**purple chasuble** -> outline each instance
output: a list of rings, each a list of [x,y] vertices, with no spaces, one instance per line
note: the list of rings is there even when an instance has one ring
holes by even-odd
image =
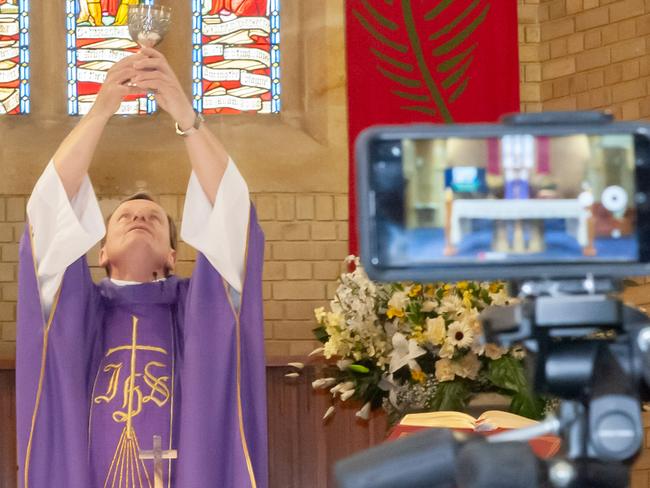
[[[239,315],[231,304],[225,281],[201,253],[190,281],[171,277],[163,282],[119,287],[106,280],[94,285],[84,256],[67,268],[50,316],[43,319],[29,235],[26,231],[21,242],[16,370],[19,485],[25,487],[99,488],[104,487],[153,487],[153,460],[139,460],[139,450],[152,450],[153,434],[162,436],[162,449],[177,449],[178,460],[163,460],[164,487],[267,487],[266,395],[261,280],[263,261],[263,235],[251,206],[245,278]]]

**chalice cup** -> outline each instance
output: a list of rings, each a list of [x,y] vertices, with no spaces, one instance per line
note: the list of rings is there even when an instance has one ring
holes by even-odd
[[[171,21],[171,9],[172,8],[151,2],[145,4],[129,5],[128,14],[128,25],[129,33],[133,41],[143,47],[148,47],[153,48],[162,41],[169,28]],[[155,90],[147,90],[147,97],[152,100],[155,95]]]
[[[154,3],[148,3],[146,4],[130,5],[128,11],[128,26],[130,35],[133,41],[143,47],[154,47],[161,42],[168,30],[171,22],[171,8]]]

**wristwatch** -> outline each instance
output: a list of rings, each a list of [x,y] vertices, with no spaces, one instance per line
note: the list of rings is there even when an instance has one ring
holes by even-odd
[[[175,131],[179,136],[186,137],[197,131],[204,120],[203,116],[199,112],[195,112],[196,116],[193,125],[189,128],[185,130],[182,130],[177,121],[175,124]]]

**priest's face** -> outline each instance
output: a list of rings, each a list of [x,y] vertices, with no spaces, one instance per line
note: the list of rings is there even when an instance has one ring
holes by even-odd
[[[124,202],[118,206],[108,221],[105,243],[100,252],[100,265],[108,269],[111,277],[115,277],[115,269],[119,269],[123,277],[127,270],[129,276],[150,277],[154,275],[161,277],[166,275],[174,269],[176,251],[171,247],[169,222],[165,210],[155,202],[142,199],[137,199]]]

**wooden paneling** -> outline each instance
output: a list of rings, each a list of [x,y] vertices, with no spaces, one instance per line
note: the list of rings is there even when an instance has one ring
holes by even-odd
[[[316,377],[314,367],[307,367],[299,378],[286,378],[285,374],[296,370],[283,365],[284,358],[267,367],[270,488],[335,488],[331,469],[336,461],[353,453],[379,443],[383,440],[387,428],[385,416],[380,414],[374,416],[368,423],[355,418],[356,407],[348,406],[339,409],[335,415],[324,423],[321,419],[330,404],[330,395],[326,392],[314,392],[310,384]],[[16,486],[15,419],[15,394],[14,371],[0,368],[0,488],[12,488]],[[631,479],[631,488],[650,488],[650,413],[644,412],[643,416],[646,439],[645,445],[633,468]]]
[[[356,451],[364,449],[381,441],[386,433],[385,419],[381,414],[368,422],[359,421],[354,414],[356,409],[348,407],[340,410],[325,424],[321,419],[330,404],[329,393],[311,391],[311,383],[315,378],[314,368],[308,366],[303,375],[297,379],[285,378],[285,374],[293,369],[280,365],[267,367],[270,488],[317,488],[334,487],[330,470],[335,461]],[[12,488],[16,486],[15,407],[15,393],[14,370],[0,370],[0,488]]]
[[[386,421],[384,415],[376,415],[368,423],[355,417],[356,408],[348,407],[339,409],[333,417],[323,423],[322,417],[330,405],[331,395],[327,392],[314,392],[311,387],[311,383],[316,377],[314,368],[307,367],[299,378],[285,378],[285,373],[295,370],[286,367],[267,368],[269,432],[269,459],[271,487],[276,488],[294,487],[299,488],[318,488],[333,487],[331,468],[337,460],[382,441],[387,429]]]
[[[15,422],[15,378],[14,371],[10,369],[0,369],[0,488],[14,488],[16,485],[16,476],[17,466],[16,459]]]

